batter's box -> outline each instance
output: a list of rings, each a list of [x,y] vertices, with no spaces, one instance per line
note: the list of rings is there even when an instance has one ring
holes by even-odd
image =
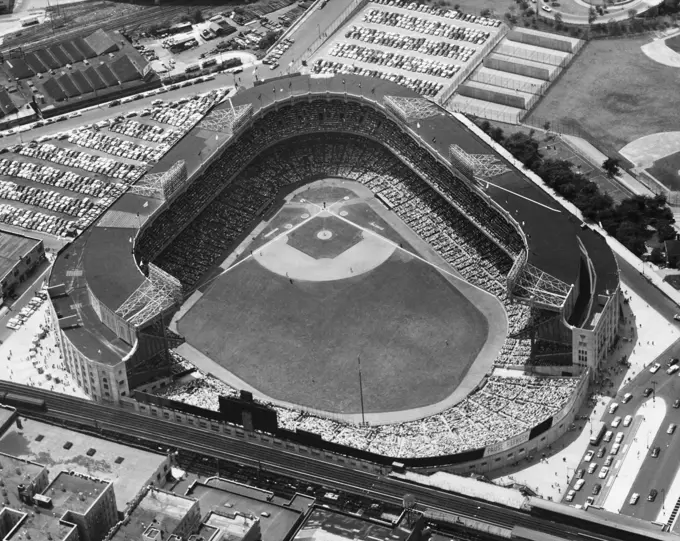
[[[361,229],[341,219],[326,213],[322,214],[310,220],[288,234],[288,245],[306,254],[315,259],[333,259],[360,242],[363,238]]]

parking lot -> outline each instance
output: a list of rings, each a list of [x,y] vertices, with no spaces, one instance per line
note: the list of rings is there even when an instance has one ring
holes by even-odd
[[[61,238],[74,237],[88,226],[125,191],[145,174],[215,103],[226,95],[227,89],[216,89],[201,94],[177,97],[172,102],[157,98],[150,102],[135,104],[133,98],[125,98],[125,112],[121,113],[113,101],[110,116],[82,126],[73,126],[61,132],[51,131],[38,136],[38,132],[21,132],[20,141],[0,148],[0,223]],[[39,124],[65,122],[63,116]],[[3,136],[14,139],[15,135],[4,132]],[[36,138],[27,140],[30,133]]]
[[[311,58],[310,69],[317,73],[357,73],[391,80],[402,84],[425,96],[435,98],[452,83],[456,74],[468,65],[478,62],[482,47],[500,30],[501,21],[462,13],[455,10],[443,9],[404,1],[378,0],[370,2],[343,27]]]

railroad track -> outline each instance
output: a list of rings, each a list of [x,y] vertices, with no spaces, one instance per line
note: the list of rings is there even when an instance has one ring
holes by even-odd
[[[39,39],[31,41],[29,45],[24,45],[20,39],[12,40],[9,45],[4,43],[0,52],[6,55],[12,49],[22,46],[23,52],[29,52],[41,48],[47,47],[56,43],[86,34],[91,33],[98,29],[111,30],[119,29],[128,26],[133,26],[138,27],[156,22],[160,19],[168,18],[186,10],[186,7],[149,7],[144,12],[140,12],[124,15],[105,21],[97,21]]]
[[[30,417],[48,419],[61,423],[75,423],[95,430],[102,429],[132,436],[167,447],[248,465],[262,467],[266,470],[363,496],[369,495],[383,501],[399,504],[406,493],[416,496],[419,509],[457,516],[510,530],[518,525],[560,537],[580,540],[589,533],[567,523],[558,523],[531,516],[528,512],[513,509],[484,501],[479,501],[435,488],[417,485],[401,480],[352,469],[299,454],[234,437],[230,437],[155,417],[149,417],[121,407],[104,405],[52,392],[3,381],[0,385],[0,390],[46,400],[47,413],[29,412]],[[601,535],[599,539],[608,540],[613,538]]]

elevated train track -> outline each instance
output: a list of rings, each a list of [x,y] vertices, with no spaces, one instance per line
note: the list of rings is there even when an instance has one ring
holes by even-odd
[[[467,519],[511,530],[515,525],[573,541],[582,541],[586,539],[639,541],[657,539],[668,539],[668,534],[658,533],[650,528],[648,534],[623,528],[620,535],[613,536],[603,535],[575,525],[579,522],[567,512],[561,521],[558,512],[547,518],[532,516],[534,511],[518,510],[429,487],[413,484],[397,479],[360,471],[284,450],[241,439],[213,433],[190,426],[148,416],[119,407],[99,404],[44,390],[7,382],[0,382],[0,392],[9,392],[46,402],[47,412],[30,407],[25,410],[18,406],[20,412],[32,417],[72,426],[88,427],[93,430],[106,430],[139,438],[168,448],[181,450],[243,464],[261,467],[266,470],[352,493],[366,495],[390,503],[399,504],[406,493],[413,494],[417,498],[419,510],[426,510]]]

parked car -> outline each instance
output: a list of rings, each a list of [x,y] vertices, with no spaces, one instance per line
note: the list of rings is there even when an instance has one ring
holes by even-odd
[[[615,441],[615,443],[619,444],[622,443],[622,442],[624,438],[624,433],[622,432],[618,432]]]
[[[656,373],[661,367],[661,364],[657,362],[655,363],[654,363],[650,369],[651,374],[652,373]]]
[[[643,395],[644,397],[648,397],[652,394],[653,390],[651,387],[649,387],[644,390]]]
[[[600,492],[602,487],[601,484],[597,483],[598,484],[595,484],[592,490],[592,494],[594,495],[598,495]]]
[[[605,479],[607,476],[609,472],[609,467],[603,466],[598,474],[598,477],[601,479]]]
[[[631,426],[630,425],[633,419],[632,415],[628,415],[624,418],[623,425],[625,427]]]
[[[639,495],[638,493],[634,493],[631,497],[629,501],[630,506],[631,505],[635,505],[638,501],[639,499]]]
[[[647,498],[648,501],[651,502],[655,501],[656,498],[658,494],[658,492],[656,489],[652,489],[649,494]]]
[[[610,467],[613,462],[614,458],[614,457],[612,454],[605,459],[604,466],[609,467]]]
[[[572,490],[569,490],[565,498],[565,500],[569,502],[573,501],[574,497],[576,493],[575,490],[571,489]]]
[[[633,398],[633,394],[629,392],[625,394],[622,400],[623,403],[627,403],[628,402]]]
[[[597,469],[598,465],[597,463],[591,462],[588,467],[588,473],[591,474]]]
[[[672,423],[668,426],[667,430],[667,434],[672,434],[675,432],[677,424]]]
[[[611,431],[607,431],[604,436],[603,440],[606,442],[610,442],[613,436],[613,432]]]
[[[597,455],[598,458],[602,458],[606,453],[607,452],[607,448],[603,446],[599,448]]]
[[[622,420],[620,416],[616,416],[611,422],[611,426],[615,428],[616,428],[620,425],[621,421]]]
[[[680,399],[676,399],[673,404],[673,408],[678,409],[676,408],[680,408]]]
[[[575,473],[577,479],[580,479],[584,477],[584,469],[581,468],[576,471],[576,475]]]
[[[574,486],[574,490],[578,491],[582,488],[585,483],[585,479],[578,479]]]
[[[614,402],[610,404],[609,408],[609,412],[610,414],[614,414],[618,408],[618,403]]]
[[[584,457],[584,461],[589,462],[591,461],[594,455],[594,451],[593,450],[589,450]]]
[[[651,456],[654,458],[656,458],[659,456],[660,452],[660,448],[659,446],[655,446],[652,450],[651,452]]]

